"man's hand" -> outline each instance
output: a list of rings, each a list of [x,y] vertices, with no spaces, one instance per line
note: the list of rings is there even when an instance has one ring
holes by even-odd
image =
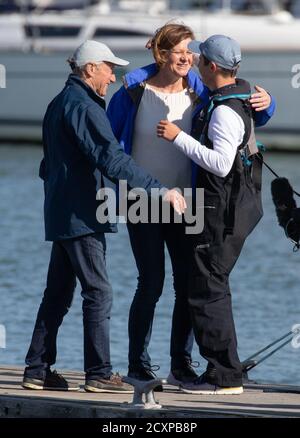
[[[183,196],[175,189],[172,189],[167,191],[163,197],[163,200],[170,203],[173,207],[176,212],[180,215],[184,213],[184,211],[187,207],[186,202]]]
[[[165,139],[169,141],[174,141],[174,140],[181,131],[181,129],[176,125],[166,120],[162,120],[158,123],[157,128],[157,136]]]
[[[253,109],[258,112],[266,109],[270,106],[271,102],[271,97],[264,88],[260,87],[256,85],[255,88],[258,92],[251,95],[251,97],[250,102]]]

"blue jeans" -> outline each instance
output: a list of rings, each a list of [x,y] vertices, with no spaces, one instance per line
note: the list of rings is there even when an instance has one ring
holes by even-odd
[[[56,362],[56,342],[58,330],[71,305],[76,285],[76,276],[79,280],[82,288],[83,305],[84,347],[84,367],[87,378],[102,377],[107,377],[111,374],[109,329],[110,315],[112,303],[112,289],[107,276],[105,256],[106,248],[105,234],[98,233],[65,240],[53,242],[47,280],[47,286],[38,313],[30,347],[26,357],[26,363],[25,376],[35,378],[44,378],[47,371]]]
[[[137,289],[130,309],[129,320],[129,371],[136,371],[142,368],[150,368],[151,360],[147,350],[150,341],[155,308],[163,290],[165,271],[165,256],[164,252],[166,243],[170,256],[172,265],[175,295],[175,302],[173,311],[170,350],[172,369],[180,368],[191,361],[191,353],[193,345],[193,338],[192,323],[188,304],[187,285],[188,278],[184,224],[142,223],[132,224],[128,222],[127,226],[129,233],[131,244],[139,274]]]

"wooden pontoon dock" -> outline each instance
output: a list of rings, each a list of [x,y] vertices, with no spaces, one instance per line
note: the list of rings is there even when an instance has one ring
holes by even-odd
[[[219,395],[209,396],[184,394],[174,387],[166,385],[163,393],[154,393],[163,408],[158,410],[144,410],[131,408],[129,404],[132,400],[132,395],[128,394],[96,393],[87,393],[82,389],[78,392],[40,391],[23,389],[21,385],[23,369],[19,367],[5,366],[0,367],[0,418],[116,418],[225,418],[265,417],[278,418],[286,417],[291,418],[300,417],[300,387],[294,386],[268,384],[264,385],[254,384],[245,385],[245,390],[242,395],[224,396]],[[62,371],[63,375],[71,381],[77,382],[83,386],[84,382],[84,373]]]

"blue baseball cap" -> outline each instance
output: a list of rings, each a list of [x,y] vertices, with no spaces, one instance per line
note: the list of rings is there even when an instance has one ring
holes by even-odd
[[[233,70],[236,69],[241,61],[241,50],[240,46],[237,41],[227,36],[221,35],[214,35],[202,42],[194,40],[188,44],[188,48],[195,53],[200,53],[204,55],[208,60],[214,62],[219,66],[229,70]]]

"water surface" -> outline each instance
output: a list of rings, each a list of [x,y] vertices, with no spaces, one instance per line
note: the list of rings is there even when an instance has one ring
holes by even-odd
[[[40,147],[4,145],[0,147],[0,324],[5,324],[7,335],[7,347],[0,350],[0,363],[5,364],[23,365],[26,352],[29,345],[37,310],[44,290],[51,244],[44,242],[44,235],[42,209],[43,205],[43,188],[38,176],[38,168],[42,153]],[[293,253],[291,243],[285,238],[282,230],[278,227],[270,194],[270,182],[273,177],[265,170],[263,192],[265,213],[264,217],[246,244],[233,274],[231,283],[240,355],[242,359],[289,331],[294,324],[300,323],[300,252]],[[111,355],[115,370],[125,372],[127,367],[127,322],[129,307],[135,290],[137,273],[130,247],[125,225],[120,225],[118,234],[108,236],[108,269],[114,292],[114,300],[111,324]],[[174,297],[169,259],[166,253],[167,262],[166,277],[163,295],[157,306],[150,350],[153,364],[160,364],[159,376],[166,376],[169,370],[169,343],[171,312]],[[57,367],[82,370],[83,365],[81,297],[79,287],[76,292],[72,308],[66,317],[59,333]],[[252,371],[251,377],[259,380],[281,382],[300,385],[300,350],[289,345]],[[296,190],[300,191],[299,155],[266,153],[266,160],[282,175],[288,175]],[[193,359],[200,360],[196,346]],[[206,364],[201,360],[201,371]]]

